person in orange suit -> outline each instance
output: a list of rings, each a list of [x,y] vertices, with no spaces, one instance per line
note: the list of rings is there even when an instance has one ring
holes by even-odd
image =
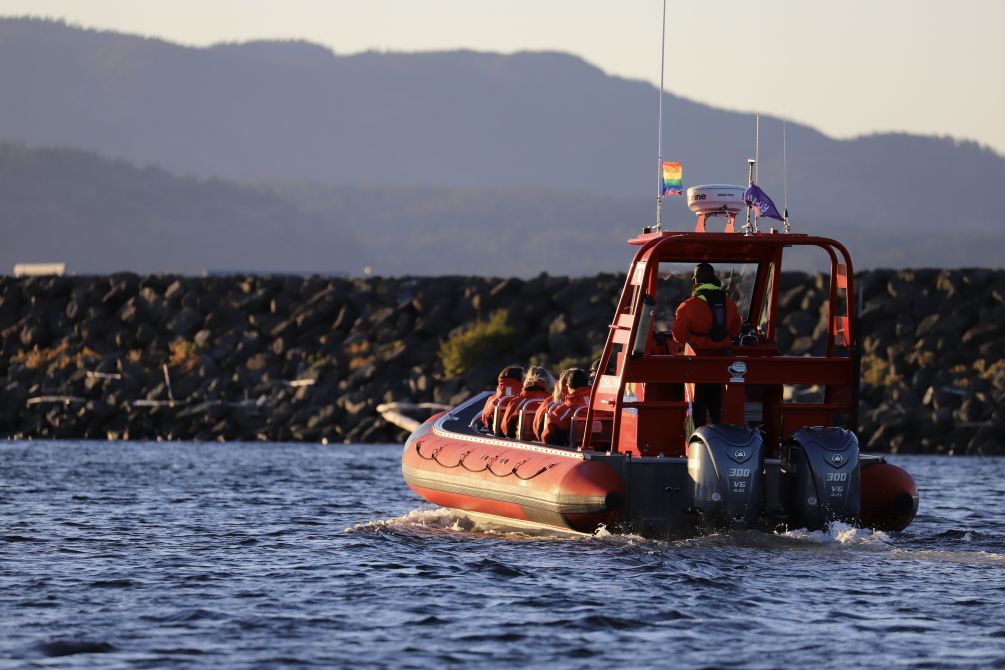
[[[568,391],[568,378],[571,368],[562,372],[557,382],[556,382],[551,396],[539,405],[533,419],[533,424],[532,428],[534,437],[537,441],[543,442],[543,434],[545,422],[549,409],[555,405],[561,404],[565,395]]]
[[[577,409],[588,406],[591,390],[588,373],[580,368],[572,368],[569,372],[567,385],[568,389],[561,403],[552,405],[548,410],[542,436],[544,442],[548,444],[569,445],[569,432],[573,415]]]
[[[516,433],[520,415],[524,408],[532,401],[543,401],[550,398],[554,382],[552,375],[544,367],[532,366],[527,372],[523,384],[523,388],[518,396],[506,404],[501,424],[502,435],[509,437],[519,437]],[[499,407],[503,407],[502,400]]]
[[[483,424],[492,430],[495,410],[501,401],[507,398],[517,397],[522,387],[522,379],[524,375],[524,369],[517,365],[508,365],[500,372],[497,378],[497,387],[495,393],[488,398],[483,408],[481,416]]]
[[[684,301],[677,309],[671,332],[674,340],[680,343],[688,343],[699,353],[722,353],[740,333],[742,318],[735,302],[725,294],[711,264],[703,262],[695,267],[692,280],[692,297]],[[718,423],[721,415],[721,386],[717,384],[696,384],[692,415],[695,426],[706,425],[706,413],[712,423]]]

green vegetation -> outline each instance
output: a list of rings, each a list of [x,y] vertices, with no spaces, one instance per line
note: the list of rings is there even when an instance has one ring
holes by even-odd
[[[861,380],[866,384],[873,386],[881,386],[891,384],[897,381],[896,375],[892,373],[890,366],[886,359],[880,357],[874,353],[870,353],[862,356],[861,363]]]
[[[439,355],[447,379],[460,376],[488,358],[504,352],[511,344],[515,331],[507,324],[508,312],[504,309],[493,313],[487,321],[479,321],[462,332],[449,338],[440,344]]]
[[[169,356],[167,364],[172,367],[183,369],[185,372],[189,372],[195,368],[199,362],[199,356],[202,350],[195,342],[178,338],[169,344]]]
[[[78,367],[81,359],[93,358],[97,356],[96,352],[85,346],[80,347],[76,351],[72,350],[69,342],[63,341],[54,347],[44,348],[34,347],[30,350],[18,352],[11,357],[10,363],[14,365],[22,365],[30,369],[46,369],[53,365],[53,370],[61,370],[71,366]]]

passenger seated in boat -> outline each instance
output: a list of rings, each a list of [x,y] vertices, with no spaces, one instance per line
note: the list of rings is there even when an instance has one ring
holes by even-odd
[[[509,437],[518,437],[516,431],[521,412],[530,403],[536,401],[540,402],[550,398],[554,384],[554,378],[544,367],[533,366],[527,371],[523,384],[523,388],[518,396],[510,400],[504,407],[502,403],[506,400],[500,401],[500,406],[503,410],[503,417],[500,424],[502,435]]]
[[[739,334],[743,319],[734,301],[726,296],[711,264],[703,262],[694,268],[691,296],[677,308],[671,333],[676,342],[689,344],[699,353],[722,353]],[[706,410],[712,423],[719,423],[721,413],[721,386],[717,384],[696,384],[692,416],[696,427],[706,424]]]
[[[497,378],[497,387],[494,395],[490,396],[485,403],[481,416],[483,424],[491,429],[496,408],[503,399],[517,396],[522,386],[522,379],[524,375],[524,368],[517,365],[508,365],[500,372]]]
[[[556,382],[551,396],[539,405],[533,419],[532,428],[535,440],[543,442],[543,435],[546,417],[550,408],[561,403],[568,392],[568,378],[570,373],[573,368],[569,368],[562,372],[557,382]]]
[[[553,405],[547,412],[542,438],[545,443],[552,444],[568,445],[569,439],[569,431],[573,414],[578,408],[588,406],[591,390],[588,373],[580,368],[570,368],[567,380],[568,389],[561,403]]]

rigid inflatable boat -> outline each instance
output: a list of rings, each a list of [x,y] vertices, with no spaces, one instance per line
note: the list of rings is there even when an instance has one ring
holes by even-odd
[[[527,408],[518,428],[519,440],[500,437],[481,421],[486,392],[428,420],[411,434],[403,450],[402,473],[412,490],[427,501],[451,509],[456,515],[508,527],[531,527],[589,534],[601,527],[657,536],[679,536],[719,528],[822,528],[834,520],[882,530],[902,530],[914,519],[918,506],[918,490],[910,474],[877,455],[862,454],[855,430],[858,411],[859,337],[852,263],[846,248],[833,239],[773,229],[763,233],[749,223],[736,231],[735,219],[742,206],[743,187],[716,185],[688,189],[688,205],[699,216],[694,230],[673,232],[646,228],[628,243],[637,248],[616,308],[587,406],[574,416],[568,444],[556,446],[532,441],[528,427],[534,408]],[[668,335],[681,294],[682,275],[701,262],[713,263],[745,320],[741,335],[725,350],[707,352],[676,345]],[[793,307],[783,291],[782,263],[805,269],[807,259],[821,260],[816,281],[820,320],[806,321],[804,305]],[[696,383],[721,387],[722,422],[693,428],[691,417]],[[707,224],[722,221],[723,232],[709,232]]]

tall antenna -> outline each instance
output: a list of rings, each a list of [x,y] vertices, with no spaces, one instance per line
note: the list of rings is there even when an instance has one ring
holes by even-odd
[[[790,232],[790,228],[788,208],[788,180],[787,157],[787,120],[783,118],[783,181],[784,187],[783,229],[786,233]]]
[[[666,24],[666,0],[663,0],[662,28],[661,47],[661,56],[659,98],[658,131],[658,164],[657,162],[658,178],[657,218],[656,227],[657,231],[661,229],[662,220],[663,198],[662,163],[662,127],[664,83],[665,46]]]
[[[746,218],[744,226],[742,228],[744,235],[749,235],[753,232],[756,232],[756,219],[754,226],[752,226],[751,219],[752,208],[748,201],[746,208]],[[748,187],[754,183],[754,169],[756,164],[756,160],[748,157]]]
[[[752,174],[751,175],[751,179],[752,183],[759,183],[759,145],[760,123],[760,117],[759,112],[755,114],[755,154]],[[756,234],[758,231],[757,219],[758,220],[757,211],[754,211],[752,231]]]

